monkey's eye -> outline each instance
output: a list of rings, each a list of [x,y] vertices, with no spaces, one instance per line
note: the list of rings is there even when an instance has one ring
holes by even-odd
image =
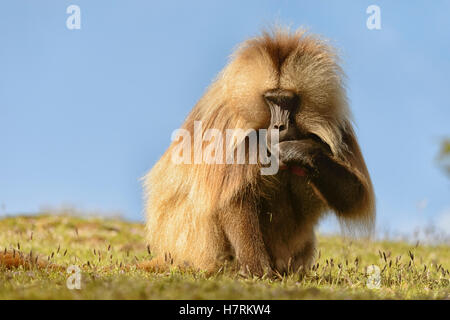
[[[331,152],[331,149],[329,145],[325,142],[317,135],[313,133],[309,133],[307,137],[315,141],[320,144],[327,149],[328,152]]]
[[[296,109],[300,101],[300,97],[294,92],[289,90],[279,89],[274,89],[264,92],[263,96],[268,105],[275,105],[279,107],[283,110],[288,110],[286,111],[292,112]]]
[[[315,141],[320,143],[324,143],[322,139],[320,137],[313,133],[309,133],[311,134],[308,134],[308,138],[309,138]]]

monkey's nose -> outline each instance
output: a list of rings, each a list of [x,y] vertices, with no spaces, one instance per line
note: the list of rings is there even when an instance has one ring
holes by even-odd
[[[275,124],[273,125],[273,129],[276,129],[280,131],[281,132],[282,132],[287,129],[286,125],[283,123],[278,123],[280,124]]]
[[[299,99],[299,96],[295,93],[289,90],[279,89],[275,89],[267,91],[263,95],[264,99],[270,104],[274,104],[279,106],[280,108],[289,110],[290,111],[294,109],[298,103]]]

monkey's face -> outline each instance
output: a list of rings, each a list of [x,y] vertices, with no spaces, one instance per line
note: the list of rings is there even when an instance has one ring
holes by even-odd
[[[234,110],[249,124],[255,129],[278,129],[280,134],[280,141],[297,140],[314,137],[333,147],[334,143],[340,139],[338,128],[348,116],[345,94],[342,85],[342,74],[331,48],[318,39],[302,35],[295,37],[286,38],[281,34],[274,37],[268,38],[263,37],[249,42],[238,50],[232,62],[223,74],[229,101]]]
[[[273,89],[265,92],[263,96],[271,113],[271,120],[268,129],[268,146],[270,146],[270,134],[271,130],[278,130],[279,142],[299,139],[301,135],[295,122],[295,115],[300,105],[300,98],[294,91],[279,89]]]

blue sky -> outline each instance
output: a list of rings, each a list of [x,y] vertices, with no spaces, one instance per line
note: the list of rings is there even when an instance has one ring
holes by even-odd
[[[4,0],[0,6],[0,215],[37,211],[40,207],[72,205],[84,210],[119,211],[128,219],[143,220],[140,178],[157,160],[169,145],[171,132],[178,127],[214,77],[224,66],[229,55],[239,42],[258,33],[263,27],[277,22],[296,28],[304,25],[312,32],[325,36],[339,49],[348,78],[348,92],[360,141],[375,187],[378,209],[378,228],[411,233],[415,227],[432,222],[450,232],[450,183],[434,162],[441,138],[450,135],[450,38],[449,1],[383,1],[191,1],[172,1]],[[71,3],[81,7],[81,30],[66,29],[66,9]],[[371,3],[381,7],[381,30],[368,30],[366,9]],[[334,222],[327,222],[331,229]]]

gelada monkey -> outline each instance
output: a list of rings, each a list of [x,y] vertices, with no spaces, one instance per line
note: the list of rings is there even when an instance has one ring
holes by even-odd
[[[167,151],[144,178],[147,222],[147,238],[155,258],[138,266],[152,270],[164,270],[171,266],[185,267],[213,272],[229,261],[244,272],[259,275],[275,272],[283,273],[309,267],[313,260],[315,249],[314,227],[322,216],[332,210],[345,225],[371,228],[375,217],[374,194],[370,178],[353,130],[343,82],[343,73],[339,66],[333,49],[322,40],[301,30],[293,32],[283,29],[276,29],[244,42],[233,55],[230,62],[219,75],[185,120],[182,128],[195,139],[195,122],[202,122],[201,135],[213,128],[221,132],[231,129],[268,129],[277,133],[278,139],[272,142],[271,135],[265,136],[268,151],[278,155],[279,170],[273,175],[261,175],[262,162],[229,163],[174,163],[172,156],[178,145],[174,140]],[[9,267],[41,267],[64,268],[33,257],[3,250],[0,254],[0,264]],[[239,143],[233,143],[231,148],[238,148]],[[201,143],[200,149],[208,147]]]
[[[214,271],[230,260],[242,271],[257,275],[275,272],[283,273],[309,267],[312,263],[315,251],[315,239],[314,228],[322,216],[331,211],[346,225],[370,228],[373,224],[375,215],[374,193],[370,177],[353,129],[343,81],[343,74],[334,51],[325,41],[302,30],[294,32],[279,28],[244,42],[231,57],[231,61],[220,73],[187,117],[182,127],[194,137],[195,121],[202,122],[202,134],[213,127],[223,133],[228,129],[276,129],[280,140],[275,144],[278,149],[280,170],[274,175],[262,175],[260,171],[261,163],[232,164],[222,163],[174,163],[171,155],[177,147],[177,141],[173,141],[166,152],[144,178],[148,242],[156,256],[148,263],[147,268],[164,269],[166,264],[182,267],[188,266],[197,270]]]

